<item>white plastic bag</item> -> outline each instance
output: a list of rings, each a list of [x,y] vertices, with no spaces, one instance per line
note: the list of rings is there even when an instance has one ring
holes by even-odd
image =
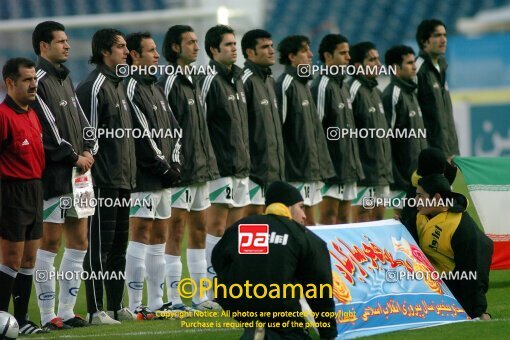
[[[73,192],[73,197],[74,207],[76,211],[78,218],[83,218],[94,215],[95,207],[95,199],[92,180],[91,172],[89,169],[86,173],[82,174],[78,168],[74,167],[73,170],[72,182]]]

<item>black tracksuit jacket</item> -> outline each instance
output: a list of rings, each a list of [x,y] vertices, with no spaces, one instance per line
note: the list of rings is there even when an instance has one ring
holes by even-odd
[[[274,181],[285,179],[285,162],[284,147],[282,133],[282,125],[278,109],[276,96],[274,88],[275,83],[269,67],[263,67],[248,60],[245,63],[244,72],[242,78],[247,101],[249,128],[249,138],[251,165],[250,178],[256,183],[260,185],[265,186]]]
[[[86,150],[92,153],[96,142],[95,140],[84,140],[83,129],[90,126],[77,98],[72,81],[69,75],[69,71],[63,64],[58,69],[43,57],[38,57],[36,66],[38,83],[37,99],[32,105],[38,116],[43,129],[43,141],[45,153],[46,163],[42,179],[45,200],[72,192],[72,170],[79,156]]]
[[[180,185],[187,185],[201,183],[213,180],[219,177],[219,172],[204,113],[203,100],[197,77],[192,77],[191,81],[184,75],[165,75],[159,79],[158,84],[163,90],[174,115],[183,131],[183,145],[182,150],[184,155],[184,159],[182,167],[182,178]]]
[[[92,127],[114,131],[118,129],[133,129],[131,112],[126,94],[126,89],[122,78],[118,77],[112,69],[105,65],[98,65],[77,88],[77,96]],[[95,162],[92,168],[92,172],[96,186],[102,188],[133,190],[136,185],[136,162],[134,138],[128,138],[126,133],[126,138],[107,138],[99,136],[98,141],[98,148],[95,152]]]

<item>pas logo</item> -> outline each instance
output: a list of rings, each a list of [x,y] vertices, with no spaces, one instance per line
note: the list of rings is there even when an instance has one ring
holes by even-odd
[[[238,250],[239,254],[269,254],[269,224],[240,224],[238,230]]]
[[[308,106],[309,105],[309,101],[305,99],[305,100],[302,101],[302,106]]]
[[[67,106],[67,101],[65,100],[61,100],[59,103],[60,106]]]
[[[376,108],[375,107],[371,107],[367,110],[371,113],[375,113],[376,112]]]
[[[344,109],[345,105],[344,103],[339,103],[338,106],[339,109]]]
[[[232,94],[228,96],[228,100],[231,101],[233,101],[237,98]]]
[[[433,88],[439,88],[440,87],[439,83],[435,82],[433,85]]]
[[[270,102],[266,99],[264,99],[259,103],[262,105],[268,105],[269,103]]]
[[[413,110],[409,112],[409,117],[414,117],[416,115],[416,111]]]
[[[188,104],[191,106],[195,104],[195,103],[194,99],[190,99],[192,98],[188,99]]]

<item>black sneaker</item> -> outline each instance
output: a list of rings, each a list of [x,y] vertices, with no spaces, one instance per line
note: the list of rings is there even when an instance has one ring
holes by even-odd
[[[45,324],[42,328],[48,332],[50,331],[54,331],[67,329],[71,329],[72,327],[68,325],[63,323],[62,319],[59,317],[55,317],[50,321]]]
[[[25,324],[19,325],[19,334],[21,335],[40,334],[48,333],[50,331],[38,327],[36,324],[31,321],[27,320]]]
[[[89,323],[79,315],[75,315],[74,317],[67,320],[63,321],[63,325],[67,325],[73,328],[88,327],[89,325]]]

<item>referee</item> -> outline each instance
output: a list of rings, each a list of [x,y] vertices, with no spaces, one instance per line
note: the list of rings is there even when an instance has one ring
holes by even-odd
[[[14,297],[14,315],[20,327],[20,334],[42,333],[44,331],[27,319],[28,306],[32,285],[32,279],[36,253],[42,234],[42,212],[43,196],[41,178],[45,164],[44,151],[42,141],[42,128],[35,111],[28,105],[36,100],[37,82],[35,64],[30,60],[23,58],[15,58],[7,61],[3,68],[2,73],[7,89],[7,95],[0,107],[0,176],[1,180],[0,241],[1,258],[0,271],[0,311],[8,311],[11,293]]]

